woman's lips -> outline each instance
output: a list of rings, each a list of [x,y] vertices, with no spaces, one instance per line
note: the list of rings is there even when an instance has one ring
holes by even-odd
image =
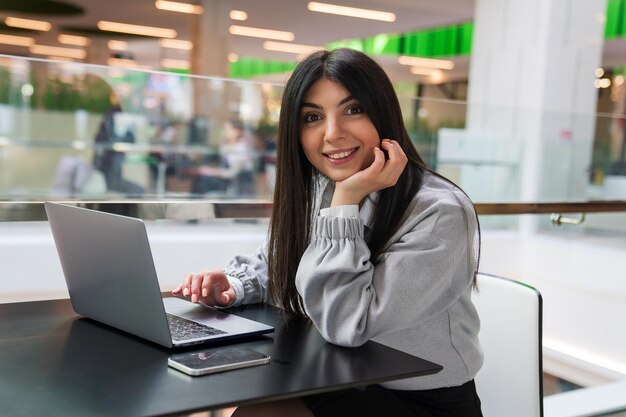
[[[344,149],[327,153],[323,153],[327,160],[333,164],[342,164],[348,162],[354,158],[359,147],[354,147],[356,148]]]

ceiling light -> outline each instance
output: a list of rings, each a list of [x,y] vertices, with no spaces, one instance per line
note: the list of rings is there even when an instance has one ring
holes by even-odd
[[[34,44],[34,39],[29,37],[18,36],[10,35],[0,34],[0,44],[1,44],[30,47]]]
[[[358,8],[349,7],[331,4],[315,2],[308,2],[308,10],[316,12],[326,13],[352,17],[376,20],[389,22],[393,22],[397,19],[394,13]]]
[[[161,60],[161,66],[162,68],[183,69],[189,69],[190,67],[190,62],[185,60],[174,59],[170,59],[166,58]]]
[[[611,83],[611,80],[608,78],[600,78],[602,79],[598,79],[594,80],[594,86],[597,88],[606,88],[610,87]]]
[[[79,36],[64,34],[60,34],[58,37],[58,41],[63,44],[79,46],[86,46],[89,44],[89,40],[87,37]]]
[[[129,24],[109,21],[99,21],[97,24],[98,29],[105,31],[109,31],[116,32],[133,34],[138,35],[165,38],[174,38],[177,36],[177,32],[172,29],[147,26]]]
[[[299,54],[309,54],[316,51],[324,49],[323,47],[306,45],[295,44],[279,42],[269,41],[265,41],[263,44],[264,49],[272,51],[276,51],[283,52]]]
[[[8,17],[4,20],[6,25],[12,27],[42,31],[48,31],[51,29],[51,25],[49,22],[37,20],[27,19],[12,17]]]
[[[84,59],[86,56],[86,52],[81,49],[68,48],[62,47],[39,45],[34,45],[30,47],[30,51],[34,54],[41,55],[49,55],[61,57],[80,59]]]
[[[433,68],[450,70],[454,68],[455,65],[453,61],[449,60],[432,59],[428,58],[422,58],[405,56],[401,56],[398,58],[398,62],[403,65],[407,65],[420,67],[427,68]]]
[[[229,62],[235,62],[239,60],[239,58],[237,54],[235,53],[230,53],[229,52],[228,57]]]
[[[295,37],[293,33],[291,32],[273,30],[231,25],[229,29],[229,32],[234,35],[246,36],[263,38],[279,40],[286,41],[293,41]]]
[[[157,9],[169,11],[185,13],[192,14],[202,14],[203,10],[202,6],[193,4],[177,2],[173,1],[161,0],[156,0],[155,5]]]
[[[411,67],[410,72],[413,74],[418,75],[433,76],[441,73],[441,71],[437,69],[431,68]]]
[[[161,47],[173,49],[189,50],[193,49],[193,44],[191,41],[174,39],[161,39],[159,42]]]
[[[444,74],[440,69],[426,68],[412,67],[410,70],[411,73],[417,75],[422,75],[430,77],[430,81],[437,83],[441,83],[444,79]]]
[[[233,20],[243,21],[247,20],[248,16],[248,15],[245,11],[235,10],[231,10],[229,14],[230,18]]]
[[[128,49],[128,43],[124,41],[112,40],[111,40],[107,42],[107,47],[112,50],[124,51]]]

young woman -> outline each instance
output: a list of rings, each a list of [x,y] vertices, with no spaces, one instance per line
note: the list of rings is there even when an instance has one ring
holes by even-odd
[[[362,389],[308,397],[261,406],[253,410],[239,409],[235,415],[264,415],[326,415],[463,416],[482,416],[473,380],[483,361],[478,339],[479,320],[470,298],[479,260],[479,230],[476,214],[469,198],[451,182],[429,171],[409,139],[394,89],[382,68],[366,55],[349,49],[316,52],[300,62],[285,87],[279,122],[276,183],[268,244],[254,256],[235,256],[223,270],[189,274],[174,292],[211,305],[228,306],[244,303],[272,302],[290,314],[309,317],[326,340],[342,346],[359,346],[370,339],[443,365],[443,370],[434,375],[391,382]]]

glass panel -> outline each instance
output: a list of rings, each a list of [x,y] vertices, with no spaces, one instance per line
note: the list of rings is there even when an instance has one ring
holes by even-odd
[[[93,198],[188,196],[249,197],[266,198],[271,195],[276,126],[282,87],[278,85],[167,73],[0,56],[0,199]]]
[[[272,195],[275,164],[275,144],[282,85],[256,82],[2,56],[0,60],[0,199],[7,199],[161,197],[267,198]],[[611,106],[616,113],[576,114],[470,104],[463,100],[450,100],[445,97],[466,97],[467,83],[419,86],[420,97],[414,96],[415,85],[397,86],[406,126],[413,141],[429,166],[461,185],[475,202],[525,202],[619,200],[626,196],[626,157],[624,118],[617,104]]]

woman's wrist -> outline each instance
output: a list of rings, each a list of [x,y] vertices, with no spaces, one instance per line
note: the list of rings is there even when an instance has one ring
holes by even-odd
[[[335,207],[345,205],[357,205],[357,207],[366,195],[356,194],[349,193],[342,190],[336,188],[334,192],[330,207]]]

